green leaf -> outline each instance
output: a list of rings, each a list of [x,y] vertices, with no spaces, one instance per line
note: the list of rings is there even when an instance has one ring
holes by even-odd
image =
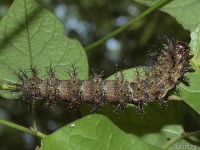
[[[139,116],[136,112],[135,106],[133,105],[129,105],[125,110],[125,111],[120,114],[115,115],[114,111],[114,107],[109,105],[104,105],[101,112],[100,113],[105,115],[111,119],[114,123],[115,124],[123,130],[128,133],[130,133],[135,137],[146,143],[162,148],[166,145],[173,139],[185,132],[183,128],[183,122],[187,122],[184,118],[184,109],[182,101],[169,101],[168,104],[167,110],[161,110],[161,109],[158,103],[154,102],[149,103],[145,108],[145,113],[143,116]],[[181,139],[175,143],[171,144],[169,149],[173,150],[174,149],[174,145],[187,144],[193,144],[189,142],[195,141],[199,141],[196,138],[189,141],[186,139]],[[87,115],[92,113],[88,110],[91,110],[88,105],[84,105],[83,108],[83,115]]]
[[[193,67],[195,70],[195,72],[193,73],[188,74],[188,76],[190,80],[190,86],[188,87],[181,85],[180,90],[180,94],[184,101],[189,105],[199,114],[200,114],[200,99],[199,101],[200,93],[200,72],[199,68],[200,64],[200,24],[197,29],[191,33],[191,40],[190,45],[192,52],[194,55],[193,60],[192,58],[191,63]]]
[[[65,79],[69,76],[67,72],[73,62],[77,68],[80,73],[80,78],[84,79],[88,79],[88,64],[86,55],[84,50],[80,43],[67,37],[63,34],[64,28],[63,24],[52,14],[48,11],[44,9],[34,0],[15,0],[5,16],[0,22],[0,69],[1,67],[0,76],[0,81],[5,81],[18,82],[16,76],[12,73],[18,71],[20,66],[24,69],[30,69],[31,65],[35,66],[39,69],[41,77],[46,77],[47,75],[44,69],[52,64],[53,69],[57,70],[57,77],[61,79]],[[4,92],[1,92],[2,96],[9,98],[12,98]]]
[[[192,61],[199,70],[200,60],[200,26],[199,24],[196,30],[191,33],[191,39],[190,46],[192,51],[194,55],[193,59],[192,60]]]
[[[161,10],[169,14],[175,18],[179,23],[183,25],[184,28],[189,30],[192,31],[197,27],[200,21],[200,1],[198,0],[173,0],[171,1],[169,0],[169,4],[168,2]],[[147,6],[151,6],[160,0],[134,0],[137,1],[139,3],[149,5]]]
[[[60,129],[54,133],[43,139],[42,140],[42,150],[55,150],[66,149],[93,150],[95,149],[100,150],[136,150],[140,149],[149,150],[154,150],[159,149],[159,148],[149,145],[143,142],[136,137],[133,136],[124,132],[114,125],[109,119],[102,115],[90,115],[86,117],[85,117],[70,124]]]

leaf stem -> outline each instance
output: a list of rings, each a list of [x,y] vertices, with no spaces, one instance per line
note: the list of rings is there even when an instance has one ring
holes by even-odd
[[[165,149],[167,149],[174,144],[182,139],[186,137],[195,136],[200,136],[200,131],[196,131],[194,132],[187,132],[189,133],[186,132],[176,136],[173,138],[162,147]]]
[[[45,138],[47,135],[41,132],[37,131],[32,131],[31,129],[24,127],[20,125],[18,125],[14,123],[1,119],[0,120],[0,124],[1,124],[14,128],[27,133],[34,135],[41,138]]]
[[[32,106],[32,125],[33,131],[37,132],[38,130],[37,131],[36,118],[35,105],[35,101],[33,101]]]
[[[174,95],[170,95],[168,98],[168,100],[177,100],[178,101],[183,100],[181,98],[173,94]]]
[[[149,14],[153,11],[159,7],[163,5],[168,1],[170,0],[161,0],[154,5],[147,9],[135,18],[131,20],[125,24],[114,31],[110,33],[101,39],[85,47],[86,52],[87,51],[94,48],[94,47],[98,47],[96,46],[100,45],[112,37],[113,37],[118,34],[125,30],[131,26],[144,17]]]

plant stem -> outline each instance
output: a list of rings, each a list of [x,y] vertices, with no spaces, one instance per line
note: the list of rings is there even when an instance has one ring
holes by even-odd
[[[44,134],[44,133],[37,131],[36,132],[31,130],[31,129],[18,125],[14,123],[12,123],[8,121],[1,119],[0,118],[0,123],[5,125],[19,130],[25,132],[36,136],[41,138],[45,138],[47,135]]]
[[[33,131],[37,132],[36,118],[35,105],[35,101],[33,101],[32,106],[32,125]]]
[[[96,46],[100,45],[112,37],[113,37],[118,34],[125,30],[131,26],[144,17],[149,14],[156,9],[163,5],[168,1],[170,0],[160,0],[159,2],[147,9],[135,18],[131,20],[125,24],[114,31],[110,33],[101,39],[85,47],[85,49],[86,51],[94,48],[94,47],[98,47]]]
[[[168,100],[174,100],[178,101],[183,100],[181,98],[175,95],[170,95],[168,98]]]
[[[174,144],[182,139],[186,137],[195,136],[200,136],[200,131],[197,131],[193,132],[183,133],[180,135],[178,135],[173,138],[162,147],[165,149],[167,149]]]

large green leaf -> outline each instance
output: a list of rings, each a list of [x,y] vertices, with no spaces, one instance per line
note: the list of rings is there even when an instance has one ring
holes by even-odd
[[[63,34],[64,30],[63,24],[53,15],[48,11],[44,9],[37,3],[33,0],[15,0],[5,16],[0,22],[0,69],[1,67],[0,76],[0,81],[6,81],[17,82],[17,78],[12,73],[19,71],[19,67],[26,69],[33,65],[40,69],[40,76],[45,77],[46,75],[45,68],[52,64],[53,68],[57,71],[58,78],[62,79],[62,78],[66,79],[68,76],[67,71],[70,67],[73,62],[78,69],[79,73],[81,71],[80,78],[88,78],[88,64],[86,55],[83,48],[78,41],[68,38]],[[6,93],[1,91],[4,97]]]
[[[149,145],[143,142],[139,139],[138,138],[124,132],[114,125],[109,119],[102,115],[90,115],[86,117],[85,117],[70,124],[62,128],[54,133],[43,139],[42,140],[42,150],[65,150],[63,149],[74,150],[78,149],[81,150],[137,150],[141,149],[146,150],[154,150],[159,149],[159,148]]]
[[[175,18],[179,23],[183,25],[184,28],[189,30],[192,31],[197,27],[200,21],[200,1],[198,0],[168,0],[169,2],[168,4],[164,5],[161,10],[162,10],[165,12],[166,12]],[[137,1],[139,3],[149,5],[147,6],[151,6],[161,0],[134,0]]]
[[[184,109],[182,101],[173,101],[173,100],[168,102],[168,105],[167,110],[161,110],[158,103],[154,102],[149,103],[145,108],[145,114],[141,116],[139,116],[136,112],[135,106],[131,105],[127,106],[129,107],[125,109],[125,111],[120,114],[115,115],[114,111],[114,107],[109,105],[105,105],[100,113],[105,115],[109,117],[115,124],[128,133],[131,133],[133,136],[141,139],[141,141],[148,143],[157,147],[165,147],[173,139],[179,136],[184,132],[183,126],[184,122],[188,122],[184,118]],[[189,145],[198,140],[196,138],[194,139],[181,139],[175,143],[171,145],[169,149],[173,150],[175,145],[186,144],[184,145]],[[86,115],[91,114],[89,107],[90,106],[84,105],[83,110],[83,115]]]
[[[195,72],[193,73],[188,74],[188,76],[190,80],[190,87],[186,87],[182,85],[180,88],[180,94],[184,101],[194,109],[199,115],[200,113],[200,69],[199,71],[200,63],[200,24],[197,29],[191,33],[191,40],[190,45],[192,52],[194,55],[193,60],[192,58],[191,63],[193,67],[195,70]]]

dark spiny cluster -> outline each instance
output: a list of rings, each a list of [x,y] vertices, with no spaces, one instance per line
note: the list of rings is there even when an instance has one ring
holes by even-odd
[[[37,69],[31,66],[32,77],[27,76],[26,72],[21,69],[19,73],[16,74],[21,82],[15,85],[16,87],[15,92],[20,92],[23,100],[31,103],[36,100],[45,100],[45,106],[49,107],[53,104],[58,101],[66,102],[69,110],[74,110],[79,109],[81,103],[87,103],[92,104],[94,111],[99,110],[100,106],[105,103],[109,104],[116,105],[116,111],[120,111],[125,108],[127,104],[134,104],[138,106],[139,110],[143,110],[143,105],[150,101],[157,100],[164,104],[168,96],[168,92],[181,82],[188,86],[189,86],[189,80],[184,75],[185,73],[195,71],[190,67],[189,60],[194,56],[189,54],[189,48],[187,44],[179,41],[172,40],[167,38],[163,38],[165,42],[163,44],[163,49],[160,54],[156,61],[155,65],[149,69],[144,69],[143,72],[145,72],[145,78],[141,78],[139,71],[136,68],[136,77],[134,81],[126,81],[122,72],[116,76],[115,80],[103,80],[101,75],[95,74],[88,80],[80,80],[76,69],[73,65],[69,73],[69,79],[65,80],[61,80],[57,79],[53,70],[51,66],[47,69],[48,77],[44,80],[39,78]]]

